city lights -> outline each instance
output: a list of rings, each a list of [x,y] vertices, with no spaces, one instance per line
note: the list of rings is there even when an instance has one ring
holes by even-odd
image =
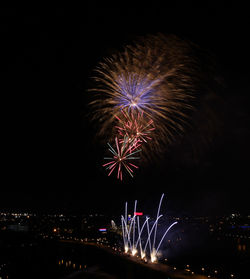
[[[212,219],[207,216],[200,217],[190,216],[179,217],[175,216],[169,216],[166,218],[160,213],[164,195],[162,195],[154,219],[147,214],[137,210],[137,200],[132,209],[133,215],[128,213],[129,209],[127,203],[125,205],[125,211],[120,225],[116,218],[105,220],[105,216],[101,214],[92,214],[79,216],[60,214],[44,214],[39,216],[31,212],[12,212],[4,211],[0,212],[0,232],[10,232],[8,231],[23,232],[19,229],[25,226],[27,234],[29,231],[36,232],[45,241],[58,241],[62,243],[76,243],[80,245],[93,245],[100,248],[109,249],[118,256],[126,255],[131,260],[141,260],[141,263],[153,264],[154,266],[163,264],[172,266],[172,270],[178,274],[183,274],[193,276],[202,274],[208,278],[216,277],[220,278],[238,278],[236,273],[232,269],[232,272],[220,269],[218,264],[205,266],[189,262],[184,265],[179,265],[175,266],[169,253],[170,260],[166,258],[166,251],[159,251],[162,243],[171,245],[172,249],[180,242],[185,244],[185,228],[182,234],[174,233],[171,239],[164,239],[168,235],[168,231],[172,230],[172,226],[176,225],[176,220],[178,220],[179,226],[194,224],[202,227],[205,226],[210,236],[216,236],[217,241],[225,241],[234,242],[236,251],[243,256],[247,256],[249,252],[249,246],[248,242],[250,238],[249,220],[248,216],[244,216],[237,214],[233,219],[228,216],[223,216]],[[60,258],[56,261],[58,266],[71,270],[83,270],[86,264],[67,258]],[[8,265],[0,263],[0,275],[8,269]],[[171,225],[166,228],[162,225],[168,218]],[[117,238],[123,241],[123,249]],[[30,243],[29,247],[35,247],[34,243]],[[25,247],[26,243],[21,243],[21,247]],[[76,230],[76,223],[80,226]],[[101,223],[96,220],[100,219]]]

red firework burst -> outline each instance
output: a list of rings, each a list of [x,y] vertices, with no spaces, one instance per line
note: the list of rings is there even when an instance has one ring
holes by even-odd
[[[108,142],[109,150],[112,154],[112,157],[104,157],[105,160],[109,160],[109,162],[102,165],[109,171],[108,177],[109,176],[110,176],[113,171],[117,168],[117,179],[119,179],[122,181],[123,174],[122,173],[123,168],[125,168],[132,178],[133,176],[133,168],[137,168],[139,167],[129,162],[132,160],[140,159],[140,157],[134,156],[136,154],[142,150],[137,148],[140,145],[135,144],[131,145],[129,142],[127,137],[124,137],[123,142],[124,143],[119,142],[117,137],[116,136],[115,141],[116,151]]]
[[[143,112],[132,113],[129,113],[129,111],[122,110],[121,113],[122,113],[120,117],[116,115],[115,116],[117,120],[118,120],[120,125],[115,127],[119,130],[118,131],[119,135],[122,137],[119,142],[122,143],[125,136],[126,137],[127,137],[129,141],[132,145],[138,145],[138,143],[142,143],[152,139],[150,136],[151,132],[155,129],[154,124],[152,119],[148,120],[145,116],[144,118]]]

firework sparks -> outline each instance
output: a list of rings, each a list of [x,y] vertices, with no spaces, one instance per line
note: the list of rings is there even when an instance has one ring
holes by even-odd
[[[159,34],[146,36],[133,44],[125,47],[123,51],[103,60],[95,70],[95,88],[90,89],[93,98],[90,104],[93,110],[93,118],[99,122],[100,126],[99,135],[104,136],[110,139],[115,137],[116,150],[109,145],[109,149],[113,156],[104,159],[111,161],[103,165],[109,170],[109,176],[117,167],[117,178],[122,180],[122,169],[125,169],[133,178],[133,169],[138,167],[128,161],[139,158],[132,156],[139,147],[143,150],[141,158],[145,161],[157,158],[174,142],[178,141],[185,131],[195,110],[194,105],[201,90],[200,84],[204,76],[201,70],[199,61],[193,53],[193,44],[173,36]]]
[[[139,145],[135,145],[131,146],[129,142],[127,137],[124,137],[123,144],[119,143],[117,136],[115,139],[115,143],[116,149],[114,149],[108,142],[109,150],[112,154],[112,157],[104,157],[105,160],[109,160],[109,162],[102,165],[108,170],[109,170],[108,176],[110,176],[113,171],[117,168],[117,179],[119,179],[122,181],[123,177],[123,173],[122,171],[124,167],[130,175],[132,178],[133,176],[133,168],[139,168],[136,165],[131,163],[130,160],[136,160],[141,158],[133,155],[138,154],[141,150],[142,149],[137,149]]]
[[[122,225],[122,233],[124,245],[124,252],[127,253],[131,252],[132,257],[139,253],[141,259],[145,259],[148,255],[152,263],[157,262],[159,255],[159,250],[166,236],[172,227],[178,223],[174,222],[169,226],[168,226],[161,238],[157,246],[156,245],[156,235],[159,234],[157,229],[159,220],[163,216],[160,212],[162,201],[165,194],[162,194],[159,204],[156,218],[150,229],[149,222],[149,217],[146,218],[142,226],[140,226],[140,219],[137,215],[137,227],[136,224],[136,216],[135,212],[137,204],[137,199],[135,202],[134,211],[134,215],[132,219],[128,223],[127,214],[127,201],[125,204],[125,218],[123,215],[121,219]],[[142,240],[142,234],[146,225],[146,229],[147,227],[146,234],[146,239]],[[135,238],[135,231],[137,228],[137,241]],[[152,234],[154,235],[152,240]],[[137,247],[139,243],[139,249]],[[144,235],[145,238],[145,232]]]
[[[190,113],[193,109],[192,102],[196,95],[197,90],[197,72],[198,64],[195,58],[188,54],[191,48],[190,44],[175,37],[160,35],[156,36],[149,36],[138,42],[133,46],[127,46],[123,52],[105,59],[96,69],[96,75],[94,78],[98,87],[89,90],[94,92],[95,99],[90,104],[94,110],[94,118],[99,120],[102,125],[100,132],[105,134],[108,128],[112,126],[115,119],[115,115],[119,115],[120,111],[126,109],[133,113],[140,112],[152,119],[159,137],[166,142],[171,142],[184,131],[184,127],[187,122]]]
[[[122,138],[122,141],[125,136],[132,142],[135,143],[145,143],[149,140],[152,140],[152,136],[151,138],[150,135],[155,129],[152,118],[148,120],[146,119],[148,118],[144,117],[143,112],[131,113],[130,114],[128,110],[122,110],[120,116],[116,115],[115,116],[117,120],[118,120],[120,125],[116,126],[118,133]]]

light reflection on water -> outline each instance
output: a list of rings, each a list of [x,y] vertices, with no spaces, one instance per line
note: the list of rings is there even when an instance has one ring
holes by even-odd
[[[71,260],[67,260],[61,259],[62,260],[58,260],[58,266],[61,266],[63,268],[70,268],[76,270],[86,270],[87,266],[86,264],[81,264],[77,262],[75,262]]]
[[[204,265],[205,264],[198,264],[192,263],[191,265],[183,264],[179,265],[179,268],[184,270],[188,272],[188,274],[202,274],[207,277],[211,277],[215,276],[218,278],[228,278],[232,275],[237,277],[234,278],[238,278],[239,273],[233,269],[228,268],[227,264],[225,263],[222,264],[220,261],[222,258],[218,256],[219,261],[213,263],[213,261]],[[216,242],[220,248],[228,246],[233,253],[229,255],[234,255],[234,261],[239,256],[240,259],[246,258],[249,253],[249,245],[250,243],[248,239],[237,238],[231,239],[220,237],[221,238],[216,238]],[[60,258],[57,264],[62,267],[67,268],[66,272],[77,270],[87,271],[87,265],[85,265],[76,260],[68,258],[67,259]],[[225,250],[224,254],[228,253],[229,250]],[[89,266],[91,268],[91,262]]]
[[[244,238],[243,240],[240,238],[237,239],[236,249],[238,252],[243,253],[249,253],[249,245],[248,240],[247,242]]]
[[[38,252],[32,254],[39,255],[40,258],[30,258],[29,262],[22,261],[22,257],[18,259],[20,266],[24,264],[31,268],[35,264],[39,262],[43,269],[46,269],[46,265],[51,266],[51,268],[55,269],[55,274],[59,274],[57,278],[76,272],[84,272],[91,271],[94,266],[105,264],[105,269],[111,262],[104,259],[94,247],[85,247],[84,245],[60,243],[51,241],[46,241],[40,244],[42,245],[34,246],[21,247],[19,251],[27,251],[27,255],[31,249]],[[180,269],[186,270],[190,274],[194,273],[195,274],[202,274],[206,276],[211,275],[215,275],[219,278],[225,278],[224,274],[226,271],[226,276],[230,276],[231,273],[235,274],[235,278],[238,278],[239,270],[236,266],[238,263],[243,262],[244,266],[241,266],[245,268],[246,264],[245,264],[247,257],[249,260],[250,248],[250,239],[247,237],[226,236],[220,235],[220,237],[214,237],[213,241],[207,244],[208,247],[215,246],[212,250],[212,254],[209,255],[205,253],[204,259],[201,259],[200,253],[198,260],[192,255],[181,263],[178,253],[175,264]],[[230,263],[226,263],[230,257],[235,257]],[[168,261],[167,264],[173,264]],[[49,245],[43,245],[47,243]],[[1,271],[0,276],[2,276]]]

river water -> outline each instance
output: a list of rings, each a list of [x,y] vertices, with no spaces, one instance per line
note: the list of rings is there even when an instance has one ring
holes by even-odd
[[[102,274],[103,278],[135,278],[132,273],[137,272],[142,275],[136,278],[159,278],[148,269],[144,275],[144,268],[139,271],[139,267],[133,267],[123,258],[112,253],[105,252],[105,249],[100,249],[93,245],[84,245],[77,243],[64,242],[55,240],[44,240],[40,237],[27,233],[19,233],[10,232],[3,234],[1,231],[0,244],[0,279],[23,278],[67,278],[67,276],[81,274],[82,278],[93,278],[87,277],[87,274],[98,275]],[[249,238],[243,237],[224,237],[214,236],[207,241],[206,245],[192,249],[186,250],[186,253],[181,253],[175,257],[171,258],[164,262],[180,269],[186,269],[192,272],[220,278],[250,278],[247,276],[250,265],[250,247]],[[169,253],[175,249],[170,246]]]

